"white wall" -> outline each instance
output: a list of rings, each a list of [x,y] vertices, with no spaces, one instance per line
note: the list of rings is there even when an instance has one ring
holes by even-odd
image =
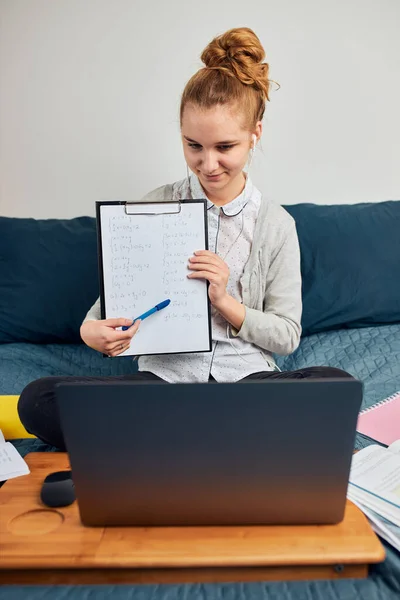
[[[372,202],[400,198],[400,67],[400,0],[197,0],[0,0],[0,213],[7,216],[68,217],[94,213],[94,202],[99,199],[138,199],[153,187],[185,177],[186,172],[179,138],[178,111],[180,94],[187,79],[200,67],[199,54],[213,36],[235,26],[248,26],[254,29],[264,45],[271,68],[271,77],[281,84],[267,108],[263,148],[254,161],[253,178],[260,189],[284,204],[301,202],[334,203]]]

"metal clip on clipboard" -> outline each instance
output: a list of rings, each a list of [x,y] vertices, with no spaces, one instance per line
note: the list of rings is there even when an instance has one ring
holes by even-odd
[[[168,201],[164,202],[125,202],[125,215],[147,215],[170,214],[179,214],[181,211],[181,201]],[[150,211],[150,206],[152,207]]]

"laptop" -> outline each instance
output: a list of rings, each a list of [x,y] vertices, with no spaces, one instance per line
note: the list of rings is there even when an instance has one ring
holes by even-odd
[[[362,399],[362,383],[351,379],[250,381],[243,383],[192,383],[172,384],[151,381],[67,382],[58,384],[56,393],[82,524],[89,526],[158,526],[299,524],[334,524],[343,519],[358,414]]]

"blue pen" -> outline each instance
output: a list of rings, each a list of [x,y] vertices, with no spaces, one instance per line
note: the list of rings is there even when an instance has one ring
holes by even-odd
[[[152,308],[138,317],[134,319],[132,325],[128,326],[123,326],[122,329],[124,331],[128,330],[135,322],[137,320],[142,320],[148,317],[154,313],[161,310],[166,307],[170,304],[170,299],[168,299],[156,305]]]

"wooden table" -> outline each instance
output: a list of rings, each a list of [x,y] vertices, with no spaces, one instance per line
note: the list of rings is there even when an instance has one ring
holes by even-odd
[[[50,509],[41,504],[39,495],[43,480],[48,473],[69,468],[68,456],[64,453],[33,453],[25,457],[32,473],[6,482],[0,490],[0,583],[36,584],[151,583],[203,582],[318,579],[367,576],[368,564],[383,561],[384,549],[360,510],[347,500],[344,522],[337,525],[320,526],[170,527],[84,527],[80,521],[77,503],[63,509]]]

